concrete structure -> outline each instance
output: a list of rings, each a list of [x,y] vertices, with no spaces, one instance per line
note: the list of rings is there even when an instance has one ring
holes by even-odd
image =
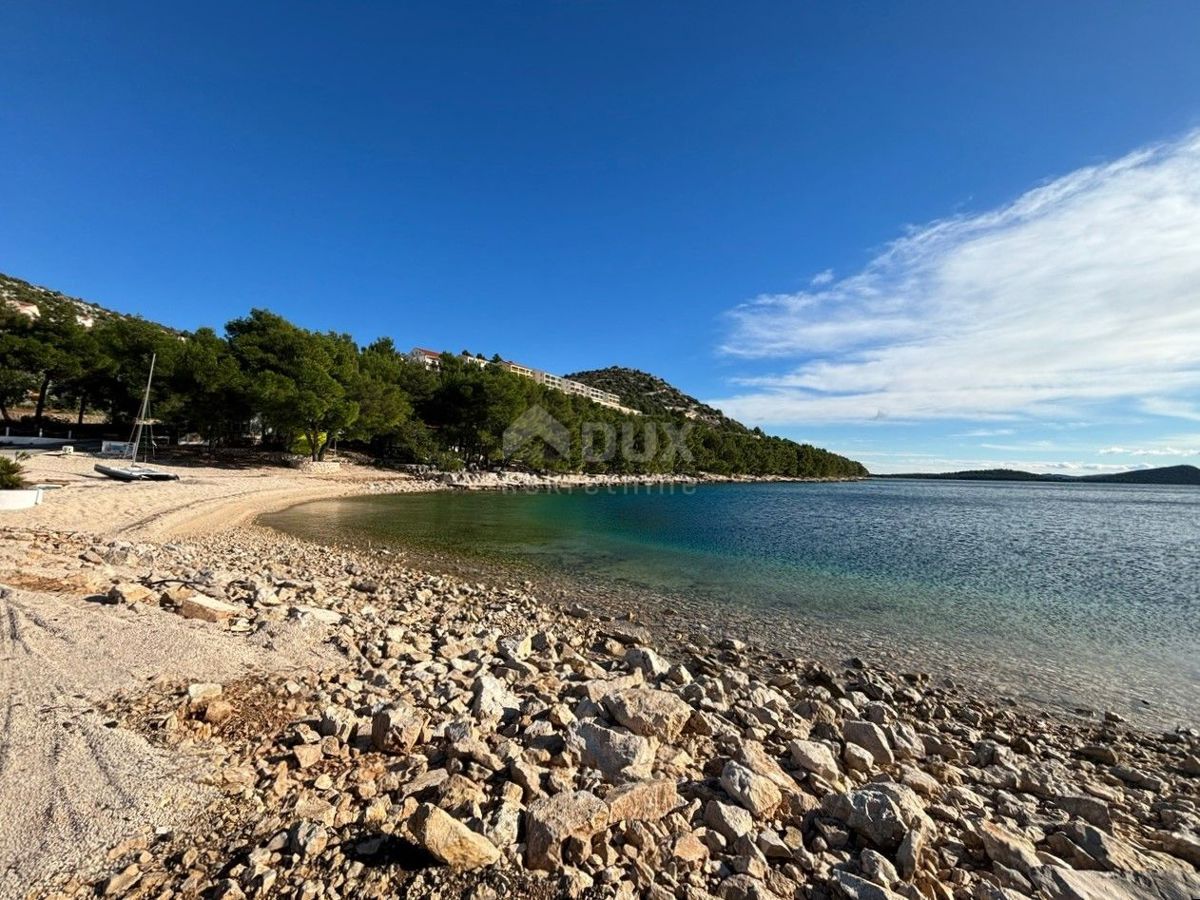
[[[444,353],[423,348],[416,347],[408,354],[410,359],[423,365],[426,369],[435,370],[441,368],[441,359]],[[458,358],[465,363],[483,368],[490,364],[488,360],[461,353]]]
[[[631,415],[640,415],[639,411],[623,406],[618,395],[595,388],[585,384],[511,361],[502,360],[497,364],[515,374],[529,378],[548,387],[570,394],[581,396],[600,404]],[[410,359],[423,365],[428,369],[435,370],[441,367],[443,354],[428,349],[416,347],[409,354]],[[485,359],[461,354],[458,358],[467,363],[480,366],[485,366],[493,364]]]
[[[441,354],[424,348],[414,347],[408,355],[411,360],[422,365],[427,369],[431,370],[440,368],[441,364]]]
[[[0,491],[0,511],[13,511],[31,508],[42,503],[43,491],[39,486],[31,489],[21,489]]]

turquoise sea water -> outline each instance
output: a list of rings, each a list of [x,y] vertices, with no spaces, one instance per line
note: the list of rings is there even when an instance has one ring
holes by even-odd
[[[685,490],[600,493],[444,493],[366,497],[310,503],[264,519],[269,525],[319,540],[394,542],[417,548],[531,565],[587,584],[666,597],[718,630],[725,618],[759,630],[759,638],[802,646],[805,633],[820,633],[826,645],[854,652],[895,651],[899,658],[948,675],[968,671],[1002,691],[1062,705],[1110,705],[1163,724],[1200,718],[1200,490],[1107,485],[869,481],[860,483],[719,485]]]

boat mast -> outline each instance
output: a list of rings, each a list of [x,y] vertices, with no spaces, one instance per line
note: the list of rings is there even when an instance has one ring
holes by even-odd
[[[138,417],[135,424],[135,435],[132,450],[132,462],[136,465],[138,452],[141,446],[142,434],[143,427],[148,416],[148,408],[151,386],[156,360],[156,353],[153,352],[146,387]]]

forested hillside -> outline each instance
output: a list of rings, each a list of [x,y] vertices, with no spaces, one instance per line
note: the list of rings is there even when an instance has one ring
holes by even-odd
[[[673,416],[681,414],[690,419],[713,426],[743,431],[747,430],[743,425],[727,417],[719,410],[707,405],[684,393],[661,378],[639,370],[621,367],[611,367],[603,369],[577,372],[565,377],[619,395],[624,405],[649,415]]]
[[[1181,465],[1081,476],[1058,474],[1034,473],[1010,469],[971,470],[946,473],[914,473],[879,475],[878,478],[930,480],[975,481],[1025,481],[1071,483],[1099,483],[1155,485],[1200,485],[1200,468],[1187,464]]]
[[[768,436],[759,429],[750,429],[716,409],[686,394],[659,377],[639,370],[621,367],[609,368],[572,373],[567,378],[619,395],[623,404],[648,416],[687,425],[698,437],[698,452],[704,460],[705,471],[725,472],[752,471],[796,476],[830,477],[866,475],[866,469],[857,463],[822,449],[780,438]]]
[[[647,413],[638,417],[557,391],[498,366],[467,363],[460,355],[444,354],[439,369],[429,370],[384,337],[360,348],[346,333],[307,331],[264,309],[228,322],[220,333],[210,327],[184,334],[139,318],[122,315],[0,275],[0,415],[10,423],[15,407],[33,406],[26,425],[38,426],[52,414],[77,421],[100,412],[117,433],[135,417],[152,355],[157,355],[152,413],[168,436],[199,435],[213,447],[246,445],[305,452],[320,460],[335,440],[386,459],[447,467],[508,465],[548,471],[588,471],[621,473],[700,472],[807,477],[847,477],[867,474],[861,464],[821,449],[750,431],[650,375],[655,387],[640,396],[631,382],[620,392],[629,406]],[[506,449],[504,430],[535,405],[566,427],[571,443],[560,452],[539,439]]]

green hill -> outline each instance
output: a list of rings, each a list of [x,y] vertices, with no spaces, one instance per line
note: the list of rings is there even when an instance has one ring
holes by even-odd
[[[701,470],[726,474],[752,472],[793,477],[841,478],[867,476],[867,470],[862,464],[824,449],[765,434],[761,429],[751,429],[687,394],[658,376],[635,369],[615,367],[578,372],[565,377],[618,395],[623,405],[639,411],[649,418],[671,421],[689,430],[689,445]]]
[[[1009,469],[972,470],[946,473],[912,473],[873,476],[880,478],[966,481],[1005,481],[1079,483],[1139,484],[1150,485],[1200,485],[1200,468],[1190,465],[1175,466],[1136,470],[1120,473],[1074,476],[1058,474],[1041,474]]]
[[[719,410],[707,405],[684,393],[660,377],[635,369],[614,366],[602,369],[577,372],[564,377],[619,395],[622,399],[622,403],[645,414],[671,416],[680,413],[687,418],[716,427],[747,431],[746,427],[727,417]]]
[[[586,471],[639,474],[696,473],[812,478],[862,477],[868,473],[861,464],[825,450],[749,429],[648,373],[614,368],[572,376],[618,394],[638,415],[557,390],[499,366],[447,353],[428,369],[387,337],[361,347],[347,334],[309,331],[261,308],[225,324],[223,333],[209,327],[186,334],[7,276],[0,276],[0,415],[9,423],[15,411],[33,408],[32,416],[19,413],[21,424],[40,429],[68,410],[77,425],[99,418],[95,431],[128,423],[138,408],[151,355],[157,356],[152,407],[167,436],[199,435],[213,447],[253,444],[277,450],[302,449],[319,459],[332,444],[365,450],[380,458],[440,466],[515,466],[544,471]],[[541,409],[570,435],[569,446],[536,441],[514,448],[508,428]]]
[[[1200,469],[1192,465],[1177,465],[1173,466],[1130,471],[1122,473],[1086,476],[1079,479],[1083,481],[1109,483],[1159,485],[1200,485]]]
[[[69,311],[82,326],[87,327],[122,315],[95,304],[70,296],[0,273],[0,304],[17,313],[29,318],[43,318],[57,313]]]

